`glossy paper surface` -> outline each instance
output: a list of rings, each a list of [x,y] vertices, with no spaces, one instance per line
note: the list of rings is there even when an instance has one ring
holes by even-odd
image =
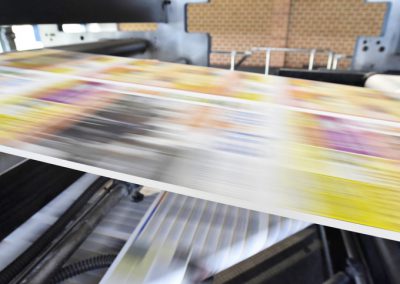
[[[400,240],[400,213],[398,207],[400,196],[400,151],[399,147],[400,107],[398,99],[390,94],[369,89],[278,77],[167,63],[48,50],[0,55],[0,150],[4,152],[196,197],[227,204],[384,237]]]

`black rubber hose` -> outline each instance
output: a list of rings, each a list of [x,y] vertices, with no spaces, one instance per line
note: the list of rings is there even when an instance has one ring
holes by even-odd
[[[0,273],[0,284],[8,284],[16,276],[41,252],[53,241],[72,219],[85,205],[93,195],[100,188],[111,179],[103,177],[100,177],[90,185],[90,186],[65,212],[54,224],[33,243],[19,256],[5,268]]]
[[[116,257],[116,255],[101,255],[86,259],[81,261],[73,263],[62,268],[56,273],[49,283],[52,284],[56,284],[78,275],[84,273],[88,271],[109,267],[112,263]]]

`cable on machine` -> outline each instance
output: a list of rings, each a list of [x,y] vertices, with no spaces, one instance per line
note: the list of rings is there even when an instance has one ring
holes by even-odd
[[[93,257],[89,258],[73,263],[62,268],[56,273],[49,283],[54,284],[60,283],[68,279],[89,271],[94,270],[105,268],[109,267],[115,259],[116,255],[100,255]]]
[[[101,177],[94,181],[91,185],[67,210],[57,221],[26,250],[3,270],[0,273],[0,284],[7,284],[25,268],[39,253],[43,251],[66,226],[83,207],[92,196],[110,179]]]

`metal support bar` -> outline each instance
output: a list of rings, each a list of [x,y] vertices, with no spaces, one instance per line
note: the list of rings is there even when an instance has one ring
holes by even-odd
[[[334,70],[336,70],[338,65],[339,60],[345,55],[342,54],[335,54],[333,59],[332,68]]]
[[[313,70],[314,62],[315,61],[316,49],[313,49],[310,51],[309,62],[308,70]]]
[[[353,276],[356,284],[373,284],[373,281],[368,269],[364,258],[360,249],[357,241],[356,241],[354,233],[349,232],[341,230],[341,233],[346,252],[348,258],[347,262],[348,266],[347,270],[349,274]]]
[[[352,56],[348,56],[344,54],[335,54],[333,57],[332,69],[335,70],[337,69],[339,61],[345,59],[352,59]]]
[[[70,224],[74,222],[78,215],[82,215],[83,210],[87,207],[87,203],[100,189],[108,187],[110,180],[107,178],[101,177],[92,183],[79,197],[60,217],[56,222],[52,225],[40,236],[21,254],[12,262],[0,272],[0,283],[9,283],[13,280],[18,283],[19,275],[24,275],[24,271],[30,271],[30,267],[33,267],[39,260],[41,255],[44,255],[49,248],[49,244],[53,241],[56,242],[57,238],[64,232],[66,231]]]
[[[400,272],[398,266],[399,260],[400,258],[398,253],[399,251],[397,242],[385,239],[379,238],[373,238],[376,244],[383,263],[386,269],[388,278],[390,279],[390,283],[397,283],[400,278]]]
[[[266,52],[266,57],[265,72],[265,76],[269,75],[270,60],[271,56],[271,49],[267,49]]]
[[[235,67],[236,57],[236,51],[232,51],[231,54],[230,69],[232,71],[234,71]]]
[[[335,54],[333,52],[329,52],[328,56],[327,67],[328,70],[331,70],[332,68],[333,59]]]
[[[43,258],[24,278],[20,283],[47,283],[59,267],[64,263],[89,235],[100,221],[109,211],[112,208],[124,197],[128,195],[128,187],[124,184],[118,184],[94,206],[94,208],[77,224],[72,229],[60,242],[56,244],[50,252],[46,255]]]
[[[313,70],[315,59],[316,54],[319,53],[324,54],[328,54],[328,58],[327,69],[330,69],[333,54],[335,54],[333,52],[329,50],[320,49],[290,48],[283,48],[261,47],[255,47],[250,50],[252,52],[266,52],[266,65],[265,70],[266,68],[265,74],[268,75],[269,73],[271,54],[272,51],[281,52],[304,53],[308,53],[309,57],[308,70]]]
[[[240,59],[235,65],[235,69],[236,69],[241,66],[242,63],[252,56],[252,53],[250,51],[246,51],[242,57]]]
[[[230,70],[233,71],[238,67],[248,58],[252,56],[252,52],[250,51],[234,51],[236,50],[230,51],[223,51],[218,50],[210,52],[214,54],[229,55],[230,57]],[[238,63],[236,63],[236,61],[237,55],[242,55],[242,59],[241,57]]]
[[[319,224],[319,229],[322,242],[323,246],[324,254],[327,266],[328,273],[330,278],[334,276],[334,271],[329,246],[325,230],[324,226],[320,225]]]
[[[212,51],[212,53],[217,54],[230,55],[230,70],[234,70],[244,61],[255,53],[260,52],[265,52],[265,75],[268,75],[270,70],[271,56],[271,52],[284,52],[301,53],[305,53],[309,54],[308,70],[313,70],[315,63],[315,58],[318,52],[320,54],[325,54],[328,56],[326,68],[330,70],[335,68],[332,67],[337,66],[337,60],[342,59],[346,59],[351,58],[345,55],[339,55],[334,53],[333,51],[321,49],[291,48],[285,48],[263,47],[254,47],[247,51]],[[236,57],[239,54],[243,54],[243,56],[239,61],[235,66]]]

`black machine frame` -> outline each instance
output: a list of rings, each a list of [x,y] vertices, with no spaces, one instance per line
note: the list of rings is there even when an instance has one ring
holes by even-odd
[[[10,26],[21,24],[39,25],[39,30],[46,25],[47,36],[51,36],[52,46],[59,48],[62,44],[95,43],[104,40],[123,40],[124,46],[129,45],[125,40],[130,39],[136,42],[140,40],[146,43],[146,49],[139,54],[135,54],[135,57],[150,59],[158,59],[163,61],[184,63],[203,66],[209,66],[210,43],[211,39],[207,33],[190,33],[187,29],[187,4],[204,3],[210,2],[206,0],[83,0],[16,0],[12,1],[0,0],[1,5],[0,14],[0,43],[3,51],[15,51],[14,36]],[[84,33],[68,34],[59,29],[62,24],[71,23],[83,24],[92,23],[124,23],[122,22],[139,23],[157,23],[157,29],[153,31],[109,32]],[[113,45],[118,43],[114,41]]]
[[[167,16],[165,8],[169,1],[161,0],[83,0],[14,0],[12,1],[2,0],[0,12],[0,25],[37,24],[72,23],[92,23],[127,22],[167,22]]]

